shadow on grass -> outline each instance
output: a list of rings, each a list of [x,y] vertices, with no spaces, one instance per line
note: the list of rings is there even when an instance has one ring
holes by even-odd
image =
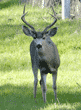
[[[18,109],[23,110],[21,109],[26,110],[24,109],[31,110],[37,110],[41,108],[48,107],[48,104],[50,104],[50,105],[54,103],[55,101],[53,100],[54,98],[53,92],[49,92],[48,90],[47,95],[47,101],[46,105],[43,101],[42,96],[41,98],[42,94],[39,87],[38,86],[37,95],[37,99],[36,97],[37,104],[35,101],[33,97],[33,83],[32,85],[26,84],[27,85],[16,86],[13,84],[14,85],[9,84],[5,84],[7,85],[0,86],[0,110],[6,109],[11,110],[11,109],[14,110]],[[66,104],[66,106],[68,102],[71,105],[73,105],[73,103],[77,103],[80,102],[81,104],[81,98],[80,93],[76,91],[76,94],[72,93],[71,94],[62,92],[61,94],[59,93],[57,93],[59,100],[60,104]],[[80,110],[81,106],[78,106],[78,110],[79,108]],[[67,110],[67,105],[66,108]]]
[[[19,4],[19,0],[4,0],[6,1],[2,0],[0,2],[0,9],[7,8],[14,5],[18,5]]]
[[[11,5],[11,1],[7,1],[3,3],[0,3],[0,9],[7,8]]]
[[[1,40],[5,40],[7,38],[14,38],[15,35],[19,34],[19,32],[22,27],[21,25],[10,25],[6,24],[8,25],[0,25],[1,29],[0,38]]]
[[[40,108],[40,103],[39,103],[41,100],[41,106],[44,107],[44,104],[41,98],[40,97],[39,98],[37,93],[37,98],[38,98],[37,101],[37,104],[34,100],[33,95],[33,88],[27,84],[26,86],[18,86],[7,84],[8,85],[1,86],[0,89],[1,90],[0,93],[1,94],[0,97],[0,106],[1,110],[4,109],[9,109],[7,110],[13,109],[11,110],[20,109],[21,110],[26,108],[27,110],[31,110],[31,108],[35,110],[36,108]]]

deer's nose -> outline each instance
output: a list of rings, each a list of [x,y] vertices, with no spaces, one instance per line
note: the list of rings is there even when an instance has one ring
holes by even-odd
[[[42,48],[42,46],[43,45],[39,44],[36,46],[38,49]]]

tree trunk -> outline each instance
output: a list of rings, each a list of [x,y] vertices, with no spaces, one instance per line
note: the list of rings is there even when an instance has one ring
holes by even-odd
[[[70,0],[62,0],[62,19],[69,18],[70,18]]]

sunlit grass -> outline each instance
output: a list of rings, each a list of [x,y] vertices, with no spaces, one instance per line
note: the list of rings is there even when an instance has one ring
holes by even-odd
[[[48,73],[47,80],[47,100],[46,104],[43,103],[42,94],[39,82],[40,78],[40,74],[38,74],[38,80],[37,99],[37,103],[35,103],[33,96],[33,83],[34,77],[32,72],[30,54],[29,49],[30,51],[30,44],[33,39],[33,38],[29,36],[25,36],[22,30],[22,25],[24,25],[25,24],[21,21],[21,17],[23,10],[23,6],[25,5],[20,5],[17,0],[14,1],[6,0],[1,2],[2,4],[7,2],[9,1],[10,5],[6,7],[5,8],[3,4],[3,9],[1,6],[0,15],[0,110],[19,110],[70,110],[80,110],[81,108],[81,65],[80,67],[81,59],[81,20],[72,20],[66,19],[65,21],[61,20],[58,20],[56,24],[54,25],[58,27],[58,31],[56,35],[55,36],[51,38],[55,43],[57,46],[59,53],[61,61],[61,62],[60,66],[58,70],[57,83],[57,93],[58,101],[55,105],[54,95],[52,87],[52,76]],[[28,14],[26,15],[26,19],[29,23],[33,25],[37,31],[42,30],[53,21],[53,18],[51,18],[46,8],[45,9],[41,9],[38,7],[31,7],[31,5],[27,5],[26,7],[26,11],[28,11]],[[59,7],[57,12],[59,12],[61,8],[62,7]]]

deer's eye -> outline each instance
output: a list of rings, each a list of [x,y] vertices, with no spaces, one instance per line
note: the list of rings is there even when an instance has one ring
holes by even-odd
[[[42,38],[45,39],[45,37]]]
[[[34,35],[33,38],[36,39],[37,37],[38,36]]]
[[[36,37],[33,38],[36,39]]]

